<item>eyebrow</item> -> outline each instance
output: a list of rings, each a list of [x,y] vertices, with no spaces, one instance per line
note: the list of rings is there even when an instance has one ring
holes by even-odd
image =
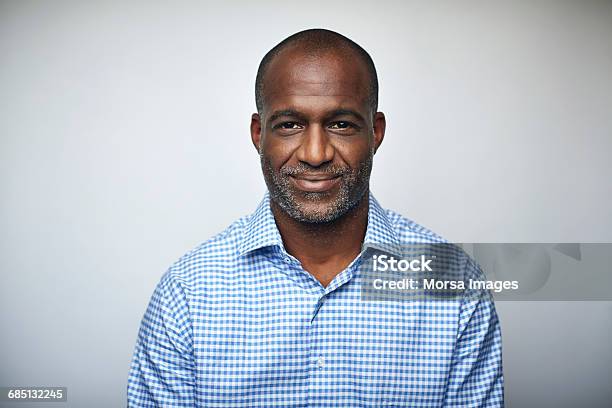
[[[268,120],[270,122],[271,122],[279,118],[284,116],[288,117],[292,117],[297,119],[304,120],[305,116],[297,111],[292,109],[287,109],[283,110],[278,110],[272,113],[272,114]]]
[[[365,120],[363,116],[359,113],[358,112],[351,109],[336,109],[328,114],[327,117],[328,120],[334,117],[346,115],[355,117],[357,119],[363,122],[365,122]]]
[[[277,119],[281,117],[289,117],[298,119],[305,120],[305,115],[293,109],[286,109],[282,110],[278,110],[273,112],[268,120],[270,123]],[[359,113],[351,109],[336,109],[326,114],[326,120],[339,116],[345,115],[352,116],[365,123],[364,117]]]

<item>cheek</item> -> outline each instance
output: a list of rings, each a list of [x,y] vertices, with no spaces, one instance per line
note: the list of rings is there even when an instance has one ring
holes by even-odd
[[[273,140],[273,138],[268,138],[262,145],[262,153],[266,159],[271,164],[274,169],[278,169],[291,160],[295,151],[300,145],[295,146],[295,143],[291,143],[290,141],[282,142],[277,140]]]
[[[353,140],[349,142],[345,142],[337,143],[335,147],[336,151],[336,155],[340,157],[342,161],[348,164],[352,168],[356,168],[368,158],[371,153],[371,147],[367,140],[362,139],[360,140]]]

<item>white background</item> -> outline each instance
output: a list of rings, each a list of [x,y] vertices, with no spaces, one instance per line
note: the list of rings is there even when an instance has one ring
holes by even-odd
[[[265,187],[247,128],[255,108],[253,91],[256,68],[266,51],[290,34],[305,28],[324,27],[343,33],[368,49],[377,66],[380,82],[380,108],[388,117],[387,136],[375,159],[371,188],[380,202],[455,242],[612,242],[612,1],[474,2],[350,2],[201,2],[1,1],[0,12],[0,385],[67,385],[70,407],[123,407],[128,371],[139,323],[155,284],[172,261],[256,207]],[[507,407],[607,407],[612,398],[612,302],[504,302],[497,305],[502,323]]]

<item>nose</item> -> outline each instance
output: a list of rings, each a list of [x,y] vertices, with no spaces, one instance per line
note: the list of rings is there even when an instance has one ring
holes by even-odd
[[[327,162],[331,162],[334,158],[335,150],[328,136],[324,130],[320,125],[310,125],[303,135],[302,142],[296,153],[296,158],[300,161],[308,164],[313,167],[317,167]]]

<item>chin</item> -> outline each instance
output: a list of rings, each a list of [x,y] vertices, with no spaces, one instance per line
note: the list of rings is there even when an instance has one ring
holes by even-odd
[[[314,202],[307,202],[303,203],[299,203],[298,207],[293,209],[293,218],[301,222],[315,224],[320,224],[333,222],[344,215],[344,212],[339,211],[336,205],[326,202],[312,203]]]

